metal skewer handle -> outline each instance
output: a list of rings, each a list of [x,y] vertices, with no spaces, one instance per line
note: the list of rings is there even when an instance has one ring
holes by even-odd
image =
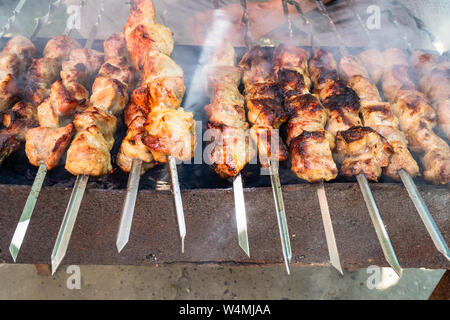
[[[31,190],[25,205],[18,224],[14,233],[9,249],[15,263],[21,246],[23,242],[27,229],[37,201],[43,184],[46,176],[47,171],[47,167],[45,164],[41,164],[32,186]]]
[[[168,156],[168,166],[171,179],[172,191],[173,193],[176,212],[178,224],[182,247],[182,253],[184,253],[184,242],[186,234],[186,229],[182,199],[178,176],[176,159],[172,156]]]
[[[410,175],[406,171],[402,170],[399,173],[402,180],[406,188],[408,193],[416,208],[424,224],[438,251],[442,253],[446,258],[446,259],[450,261],[450,253],[449,248],[439,229],[429,211],[414,182]]]
[[[402,274],[402,269],[399,263],[382,219],[377,206],[375,200],[371,191],[369,185],[367,178],[364,174],[357,174],[357,180],[358,182],[369,212],[370,216],[376,232],[378,239],[383,251],[385,257],[387,261],[397,274],[400,278]]]
[[[269,168],[270,172],[270,176],[271,180],[273,193],[277,214],[277,219],[278,223],[283,254],[284,259],[286,268],[288,274],[290,274],[289,264],[292,258],[292,254],[289,233],[284,204],[282,193],[281,185],[279,177],[278,170],[271,164]]]
[[[136,200],[138,192],[140,179],[140,175],[143,161],[140,159],[133,159],[127,187],[127,191],[125,200],[122,212],[120,224],[117,237],[116,244],[119,254],[128,242],[130,234],[133,217],[135,208]]]
[[[51,258],[52,270],[52,274],[54,274],[62,261],[66,253],[70,239],[73,229],[85,191],[89,177],[90,176],[84,175],[78,176],[70,198],[69,203],[66,210],[63,221],[59,231],[55,245],[52,252]]]
[[[245,206],[244,194],[242,178],[241,173],[233,180],[233,188],[235,204],[235,212],[237,227],[238,235],[238,239],[239,245],[246,254],[250,257],[250,256],[247,227],[246,209]]]
[[[317,191],[322,219],[324,227],[325,233],[330,259],[332,266],[336,269],[343,275],[343,271],[341,266],[340,259],[337,246],[331,218],[329,210],[328,202],[323,181],[321,181],[318,186]]]

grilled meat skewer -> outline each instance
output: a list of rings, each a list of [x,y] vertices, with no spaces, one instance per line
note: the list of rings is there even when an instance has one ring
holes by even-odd
[[[48,98],[38,106],[38,118],[40,127],[29,130],[26,137],[26,153],[32,165],[39,166],[46,163],[48,171],[53,169],[58,163],[75,132],[75,127],[72,120],[75,113],[83,111],[88,107],[89,99],[89,92],[86,88],[90,86],[91,78],[97,73],[103,62],[103,54],[97,51],[88,49],[73,49],[70,53],[68,60],[63,62],[61,73],[61,79],[52,84],[50,94]]]
[[[248,133],[249,125],[246,119],[244,104],[244,98],[239,92],[238,88],[241,80],[242,70],[236,66],[236,56],[234,48],[227,42],[223,42],[216,50],[209,65],[205,67],[206,78],[207,82],[206,86],[212,102],[204,108],[209,118],[207,125],[207,129],[215,131],[211,135],[215,138],[208,147],[210,151],[208,154],[210,162],[217,173],[223,178],[236,177],[255,154],[255,152],[252,142]]]
[[[142,79],[137,89],[132,93],[132,102],[125,112],[125,121],[129,129],[117,157],[117,163],[126,173],[131,170],[132,159],[139,159],[143,160],[142,173],[154,165],[153,161],[166,163],[168,156],[173,156],[181,160],[187,160],[193,157],[195,145],[195,125],[192,113],[186,112],[180,107],[185,91],[183,70],[170,58],[174,45],[173,35],[170,29],[156,22],[156,15],[152,1],[146,0],[134,0],[132,4],[131,13],[125,28],[125,36],[128,48],[136,69],[141,73]]]
[[[390,156],[393,152],[392,148],[385,138],[373,129],[369,127],[363,127],[359,116],[360,108],[360,99],[354,90],[346,86],[342,80],[338,80],[337,67],[337,63],[331,54],[321,49],[315,52],[313,57],[310,62],[309,70],[313,81],[315,85],[315,92],[318,93],[324,107],[328,110],[329,118],[327,125],[327,129],[332,135],[336,137],[335,158],[341,165],[341,173],[347,176],[355,176],[362,173],[370,180],[377,182],[382,173],[382,168],[388,166]]]
[[[424,176],[427,181],[436,184],[447,184],[450,180],[450,148],[446,142],[434,133],[433,129],[436,125],[436,112],[429,103],[425,95],[417,91],[414,83],[409,76],[409,69],[407,55],[403,50],[395,48],[391,48],[386,50],[382,53],[386,64],[382,78],[382,88],[385,96],[391,104],[392,110],[399,120],[399,126],[406,136],[411,150],[422,155],[421,162],[424,168]]]
[[[244,71],[243,81],[245,88],[245,98],[248,111],[248,119],[252,126],[250,130],[250,134],[258,149],[260,163],[262,167],[270,167],[270,160],[277,161],[283,161],[287,159],[288,153],[286,146],[280,137],[278,131],[282,124],[288,120],[288,115],[284,110],[280,99],[278,95],[278,87],[274,76],[272,60],[272,56],[270,52],[270,48],[256,46],[249,50],[242,59],[239,65]]]
[[[27,130],[38,126],[38,117],[36,108],[50,93],[50,87],[52,83],[58,80],[63,61],[67,59],[72,50],[80,47],[76,41],[67,36],[58,36],[49,40],[44,50],[44,57],[37,59],[33,59],[27,73],[27,83],[24,94],[24,100],[18,103],[4,115],[3,123],[6,128],[0,132],[0,140],[4,141],[0,144],[1,152],[5,158],[20,148],[21,142],[25,141]]]
[[[107,59],[100,69],[92,87],[92,93],[89,107],[75,116],[74,123],[77,134],[68,150],[65,168],[74,175],[81,175],[98,176],[105,175],[112,170],[111,157],[110,152],[114,144],[114,136],[117,126],[117,118],[124,110],[129,100],[129,93],[133,84],[133,74],[126,54],[122,56],[127,47],[123,33],[118,33],[105,41],[104,48]]]
[[[371,127],[387,139],[387,140],[392,147],[394,152],[390,159],[389,165],[384,168],[384,173],[388,176],[398,181],[401,180],[399,173],[402,169],[409,173],[412,178],[419,174],[419,167],[409,151],[407,140],[404,134],[399,128],[399,122],[393,113],[389,103],[383,102],[376,86],[368,79],[368,73],[358,58],[351,56],[344,56],[340,61],[340,74],[342,78],[346,80],[348,86],[354,90],[360,98],[361,110],[361,115],[365,126]]]
[[[332,180],[337,176],[338,172],[332,156],[332,151],[334,147],[334,138],[325,128],[327,121],[327,112],[316,97],[310,93],[311,82],[308,71],[308,65],[309,53],[303,49],[292,46],[280,45],[274,51],[274,69],[276,78],[284,97],[284,109],[289,113],[290,117],[286,142],[291,154],[291,169],[299,178],[312,183]]]
[[[32,61],[32,59],[36,53],[36,49],[32,42],[25,37],[19,35],[8,41],[6,45],[0,53],[0,113],[5,112],[19,97],[18,82],[21,82],[21,77],[25,75]]]
[[[416,74],[419,78],[419,88],[430,100],[436,111],[440,130],[450,140],[450,61],[442,61],[437,57],[430,54],[419,51],[416,51],[411,54],[410,61]]]

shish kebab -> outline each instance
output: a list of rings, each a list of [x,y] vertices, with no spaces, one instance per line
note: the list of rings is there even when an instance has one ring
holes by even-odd
[[[410,57],[410,63],[418,79],[418,87],[429,99],[436,110],[437,118],[440,127],[440,131],[450,140],[450,62],[434,55],[420,51],[413,51]]]
[[[396,273],[401,276],[402,270],[388,235],[383,221],[369,185],[368,180],[378,181],[382,173],[382,169],[388,166],[390,157],[393,152],[392,147],[383,136],[370,127],[363,127],[359,116],[360,110],[360,101],[355,91],[345,85],[337,76],[337,64],[332,55],[322,50],[317,50],[310,64],[310,73],[315,84],[315,89],[324,105],[329,111],[329,117],[328,130],[336,133],[336,146],[335,151],[336,159],[341,165],[341,173],[350,176],[356,176],[359,185],[365,201],[381,247],[387,261]],[[326,8],[321,1],[315,0],[316,5],[320,12],[329,22],[339,42],[339,48],[343,56],[348,55],[344,42],[334,22],[328,13]]]
[[[126,172],[130,172],[126,198],[123,210],[116,243],[118,250],[121,251],[128,241],[129,237],[140,176],[147,169],[153,166],[153,161],[161,163],[168,163],[181,241],[181,248],[184,253],[184,242],[186,231],[181,194],[178,178],[176,159],[183,161],[191,160],[195,151],[195,123],[193,113],[185,111],[181,106],[185,91],[183,70],[170,57],[174,47],[173,32],[167,27],[157,23],[155,9],[152,0],[133,0],[131,4],[130,15],[124,29],[128,49],[136,68],[142,77],[139,85],[132,95],[133,104],[126,110],[126,122],[128,126],[128,131],[117,157],[117,164]]]
[[[38,126],[36,111],[36,106],[40,104],[48,95],[49,88],[50,84],[57,80],[60,71],[61,59],[61,50],[63,50],[57,42],[65,40],[60,36],[51,39],[44,50],[44,57],[40,59],[33,59],[28,71],[25,90],[21,93],[24,99],[15,105],[3,118],[3,122],[6,129],[0,132],[0,166],[2,161],[20,148],[21,142],[25,141],[25,136],[28,129]],[[44,24],[48,23],[51,17],[62,2],[61,0],[50,2],[46,14],[36,19],[36,23],[29,40],[32,41],[38,34]],[[15,16],[21,11],[24,1],[20,2],[15,10]],[[68,26],[64,34],[67,37],[72,30],[72,26]],[[5,103],[9,99],[5,97]],[[14,68],[15,61],[13,63],[12,67]],[[10,90],[15,90],[13,86]]]
[[[393,114],[391,106],[383,102],[379,111],[384,111],[384,114],[378,113],[379,120],[376,115],[367,121],[378,121],[379,131],[386,136],[392,145],[395,153],[392,157],[389,165],[385,173],[389,176],[396,180],[401,179],[424,224],[436,247],[448,260],[450,255],[448,246],[437,226],[417,188],[413,180],[414,174],[414,165],[411,157],[407,151],[407,139],[404,133],[399,130],[399,122],[397,117]],[[379,94],[376,85],[382,76],[384,68],[384,60],[382,54],[376,50],[370,49],[361,53],[358,57],[350,56],[342,61],[348,60],[350,68],[354,64],[353,72],[355,73],[353,88],[359,93],[363,95],[362,100],[371,98],[379,99]],[[412,53],[411,59],[416,62],[415,69],[434,69],[434,59],[430,59],[430,55],[423,55],[417,51]],[[441,83],[435,82],[427,88],[435,87],[430,93],[435,92],[435,97],[444,97],[448,93],[449,85],[448,81]],[[432,38],[432,36],[420,22],[405,8],[410,16],[415,20],[419,29],[423,30]],[[370,40],[370,34],[358,13],[354,11],[362,28]],[[437,105],[441,111],[449,106],[448,98]],[[398,26],[398,22],[391,13],[390,17],[393,23]],[[408,49],[411,46],[405,32],[404,36]],[[437,71],[437,79],[442,79],[442,74]],[[367,104],[373,108],[374,102],[367,102]],[[368,67],[367,71],[364,67],[362,60]],[[440,65],[445,67],[445,62]],[[433,74],[429,77],[433,79]],[[363,113],[367,116],[367,111]],[[364,91],[369,92],[366,95]]]
[[[346,56],[342,58],[340,64],[341,73],[348,80],[348,85],[356,91],[361,98],[362,114],[365,124],[374,128],[385,137],[393,147],[394,153],[391,157],[389,165],[385,170],[385,174],[395,180],[403,179],[408,174],[411,179],[419,174],[419,169],[417,164],[407,149],[408,145],[405,134],[399,130],[399,121],[392,110],[390,104],[382,101],[378,91],[374,83],[369,80],[369,75],[359,60],[355,57]],[[420,197],[418,192],[419,198],[409,194],[417,207],[417,200],[420,208],[423,208],[424,212],[419,209],[419,212],[435,244],[439,251],[449,258],[449,250],[447,245],[428,210]],[[409,180],[404,180],[406,186]]]
[[[27,100],[18,103],[5,115],[4,122],[9,122],[8,131],[13,127],[21,141],[25,141],[29,130],[38,126],[38,114],[37,107],[51,94],[50,85],[58,80],[63,65],[63,61],[68,59],[72,50],[80,48],[78,42],[68,36],[62,35],[50,39],[44,49],[43,57],[38,59],[33,60],[28,73],[28,81],[26,89]],[[32,191],[24,207],[19,223],[16,228],[10,247],[10,251],[15,262],[21,245],[37,199],[37,194],[44,180],[38,177],[32,187]],[[41,168],[40,172],[44,172]]]
[[[26,134],[25,151],[31,164],[39,167],[39,169],[23,211],[17,230],[17,234],[13,240],[9,251],[15,251],[16,241],[19,246],[22,242],[47,172],[57,166],[75,131],[71,121],[74,114],[86,108],[86,104],[90,92],[86,89],[90,84],[91,79],[100,67],[103,60],[103,54],[93,50],[81,49],[77,42],[69,38],[64,37],[62,42],[58,44],[53,54],[60,57],[65,55],[69,59],[61,62],[59,79],[52,84],[48,92],[48,86],[38,86],[41,93],[45,92],[48,97],[38,106],[37,115],[40,127],[29,130]],[[49,71],[45,69],[46,64],[42,64],[42,69],[47,76]],[[91,29],[96,31],[96,25]]]
[[[74,124],[72,123],[74,114],[83,110],[87,107],[87,103],[89,96],[89,91],[85,88],[89,86],[92,77],[99,69],[103,60],[103,54],[90,49],[73,49],[70,54],[70,59],[62,63],[61,79],[52,84],[50,96],[42,103],[38,107],[38,116],[40,127],[34,128],[27,132],[25,150],[27,156],[31,164],[40,167],[35,180],[35,184],[39,183],[39,189],[31,191],[30,197],[34,198],[33,208],[46,175],[47,171],[51,170],[58,165],[75,132]],[[24,210],[28,210],[27,206]]]
[[[275,75],[284,98],[284,108],[289,114],[287,142],[291,156],[291,169],[299,178],[312,183],[318,183],[317,192],[331,265],[343,274],[327,199],[324,182],[334,179],[337,175],[337,168],[332,156],[332,151],[334,147],[334,137],[324,129],[329,115],[315,96],[310,93],[311,83],[308,70],[309,53],[305,50],[291,45],[280,45],[274,52]],[[311,24],[303,12],[299,4],[294,1],[283,0],[284,13],[287,19],[289,36],[292,40],[293,34],[291,17],[288,8],[288,4],[294,5],[297,11],[309,27],[309,38],[310,46],[314,49],[314,33]]]
[[[310,73],[317,92],[324,106],[329,111],[329,120],[327,126],[328,131],[336,137],[335,157],[341,165],[341,173],[346,176],[356,176],[360,185],[379,240],[387,261],[400,276],[401,269],[380,216],[367,182],[367,178],[376,182],[382,174],[382,168],[389,166],[389,158],[393,151],[387,140],[372,128],[362,126],[362,122],[359,116],[360,108],[359,98],[355,92],[338,79],[337,72],[337,64],[332,55],[320,49],[316,51],[310,63]]]
[[[252,126],[250,129],[250,134],[257,147],[259,160],[261,167],[265,168],[269,168],[274,192],[274,196],[280,231],[280,235],[284,260],[288,274],[290,273],[289,269],[289,265],[292,255],[288,230],[277,169],[274,167],[274,163],[286,160],[288,156],[287,148],[279,135],[279,129],[282,124],[287,121],[288,117],[287,113],[283,109],[281,101],[278,95],[278,89],[273,72],[272,61],[271,48],[266,47],[254,46],[245,54],[240,63],[240,66],[244,71],[243,81],[245,89],[245,95],[246,105],[248,112],[248,119]]]
[[[23,81],[22,77],[25,75],[37,50],[31,41],[25,37],[21,36],[16,36],[8,41],[6,45],[0,53],[0,114],[9,111],[4,117],[3,122],[5,129],[0,130],[0,165],[9,156],[20,148],[21,143],[24,139],[22,127],[31,127],[35,126],[33,109],[28,105],[20,103],[13,106],[12,110],[8,110],[20,97],[19,83]],[[17,114],[19,118],[25,119],[19,123],[14,123],[14,116]]]
[[[374,57],[381,55],[385,61],[390,61],[382,72],[382,87],[385,95],[391,103],[394,114],[398,117],[400,129],[404,132],[409,143],[411,150],[422,155],[421,160],[424,170],[425,180],[435,184],[447,184],[450,180],[450,148],[446,142],[434,133],[433,129],[436,125],[436,113],[429,103],[424,94],[415,90],[414,84],[408,76],[407,57],[402,49],[390,48],[381,53],[377,51],[363,52],[361,56],[361,61],[366,62],[369,57]],[[408,176],[400,175],[406,187],[408,183],[413,192],[408,191],[435,245],[440,252],[449,259],[450,255],[449,249],[444,239],[413,182],[409,184]]]
[[[70,238],[85,190],[89,176],[102,176],[112,172],[111,153],[114,143],[114,134],[117,128],[117,118],[121,115],[128,103],[131,90],[134,82],[134,78],[127,52],[125,39],[123,33],[116,33],[104,42],[105,61],[101,67],[92,86],[92,93],[90,97],[88,107],[80,113],[76,114],[73,123],[77,132],[67,152],[65,168],[72,174],[78,176],[52,253],[52,272],[54,273],[63,259],[67,250]]]
[[[289,113],[290,117],[287,127],[287,136],[286,141],[291,154],[291,169],[299,178],[312,183],[319,182],[318,195],[324,180],[329,181],[337,177],[338,171],[332,155],[334,147],[334,138],[325,128],[327,121],[327,112],[317,97],[310,93],[311,82],[308,71],[308,65],[309,53],[305,50],[294,46],[280,45],[274,51],[274,68],[276,79],[284,98],[284,109]],[[329,248],[331,264],[342,274],[342,270],[330,217],[324,220],[324,224],[330,223],[330,229],[327,235],[327,244]],[[325,203],[320,200],[321,210],[328,210],[327,201],[325,196]]]
[[[236,66],[236,53],[230,42],[224,41],[216,47],[210,62],[204,69],[206,81],[206,90],[212,102],[204,108],[208,116],[207,127],[213,139],[208,146],[208,160],[219,176],[225,179],[234,176],[233,188],[235,199],[235,210],[239,244],[246,254],[250,256],[248,240],[246,214],[241,171],[256,154],[249,132],[249,125],[247,121],[244,105],[245,101],[238,88],[241,81],[242,70]]]

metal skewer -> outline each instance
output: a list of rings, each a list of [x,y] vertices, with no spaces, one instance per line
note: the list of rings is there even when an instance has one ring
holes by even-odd
[[[64,217],[64,218],[59,231],[56,242],[51,255],[52,275],[54,274],[62,261],[67,251],[68,246],[73,229],[79,210],[89,178],[89,176],[85,175],[81,175],[77,177]]]
[[[317,194],[319,201],[320,208],[327,244],[327,246],[329,253],[331,265],[343,276],[343,271],[341,266],[339,254],[336,242],[336,238],[334,232],[326,194],[323,179],[318,185],[317,190]],[[288,3],[294,5],[294,6],[304,21],[309,27],[309,40],[311,48],[315,51],[314,40],[314,34],[311,22],[307,18],[304,14],[299,4],[295,1],[283,0],[283,3],[286,3],[286,7]],[[290,13],[284,8],[285,13],[289,14]]]
[[[20,0],[13,11],[13,12],[12,16],[9,17],[6,24],[0,29],[0,39],[2,39],[8,31],[9,31],[16,20],[17,16],[21,13],[23,7],[26,3],[27,0]]]
[[[362,193],[378,238],[380,245],[381,246],[386,260],[398,275],[400,278],[402,273],[402,269],[399,263],[391,242],[375,201],[366,176],[363,174],[358,174],[356,177]],[[348,53],[344,42],[335,24],[323,3],[319,0],[315,0],[316,5],[322,15],[327,18],[333,29],[339,41],[339,47],[342,54],[347,55]]]
[[[141,170],[143,161],[140,159],[133,159],[130,173],[127,186],[127,191],[123,208],[116,243],[119,254],[128,242],[130,234],[133,216],[139,187],[140,177]]]
[[[269,160],[269,169],[271,182],[275,205],[277,213],[277,217],[284,260],[286,268],[288,274],[290,274],[289,264],[292,258],[292,253],[289,234],[283,198],[281,185],[278,170],[274,164]],[[250,26],[247,7],[247,0],[241,0],[240,2],[243,9],[243,16],[242,21],[245,26],[245,42],[248,50],[252,47],[252,43],[250,30]]]
[[[430,213],[428,208],[422,198],[412,178],[407,171],[401,170],[399,173],[401,179],[411,199],[429,234],[432,239],[434,244],[438,251],[442,253],[450,261],[450,253],[449,248],[438,227]],[[416,21],[418,29],[424,30],[426,34],[430,36],[430,42],[434,39],[432,34],[428,31],[421,20],[412,15],[408,8],[407,13]],[[405,31],[402,36],[410,53],[413,51],[412,46]],[[401,28],[398,21],[391,11],[389,11],[390,19],[397,27],[397,30]],[[400,5],[405,9],[407,8],[402,5]]]
[[[398,172],[403,183],[423,222],[438,251],[442,253],[447,259],[450,259],[450,255],[448,246],[444,239],[420,194],[415,184],[413,179],[408,172],[402,169]],[[430,38],[430,42],[434,39],[433,35],[428,31],[421,20],[417,18],[402,4],[396,1],[391,2],[397,4],[403,7],[414,20],[416,23],[418,28],[424,31]],[[398,30],[400,28],[399,23],[392,12],[389,9],[389,17],[392,23],[396,25]],[[412,51],[411,44],[405,32],[402,36],[409,51]],[[368,36],[371,36],[361,19],[359,19],[361,26]],[[353,12],[358,16],[356,11]],[[350,2],[352,0],[346,0]]]
[[[172,190],[174,198],[175,205],[180,237],[182,246],[181,247],[182,253],[184,253],[184,242],[186,234],[186,228],[185,224],[184,211],[182,201],[181,193],[178,176],[176,159],[172,156],[167,156],[167,163],[171,179]]]
[[[17,257],[24,239],[30,221],[41,190],[48,170],[45,164],[41,164],[38,170],[30,192],[13,236],[9,249],[14,262],[16,262]],[[38,18],[34,29],[30,38],[31,41],[37,36],[43,25],[48,22],[55,11],[61,4],[61,0],[50,2],[47,13],[42,17]],[[73,29],[66,29],[64,33],[65,35],[69,35]]]
[[[237,227],[238,237],[238,241],[239,245],[246,254],[250,257],[249,244],[248,240],[247,223],[246,212],[244,196],[244,192],[242,178],[240,172],[239,175],[234,178],[233,183],[233,187],[235,206],[235,212]]]
[[[89,177],[88,175],[79,175],[76,180],[63,220],[62,224],[59,231],[56,242],[51,255],[52,274],[54,274],[65,256],[73,229],[86,188]],[[86,42],[85,47],[88,50],[92,45],[97,33],[98,27],[103,16],[104,8],[104,2],[101,0],[100,10],[95,23],[89,34],[89,37]]]

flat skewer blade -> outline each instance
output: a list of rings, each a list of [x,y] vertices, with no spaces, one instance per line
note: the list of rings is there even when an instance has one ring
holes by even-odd
[[[411,176],[406,171],[402,170],[399,173],[399,174],[406,188],[408,193],[418,212],[424,224],[438,251],[442,253],[446,258],[446,259],[450,261],[450,253],[449,248],[439,229],[430,213],[413,180]]]
[[[183,205],[182,200],[180,187],[178,177],[177,166],[175,157],[169,156],[168,159],[168,166],[171,179],[172,190],[174,198],[175,205],[178,224],[182,247],[182,253],[184,253],[184,242],[186,234],[186,229],[185,222]]]
[[[239,245],[249,258],[250,257],[248,237],[247,226],[246,210],[245,205],[243,185],[241,173],[240,175],[236,176],[233,182],[233,188],[235,204],[235,214],[236,218],[238,235],[238,239]]]
[[[37,201],[47,172],[47,168],[45,164],[41,164],[38,171],[32,186],[30,193],[28,197],[22,213],[18,224],[15,230],[9,249],[13,259],[15,263],[27,230],[27,229]]]
[[[123,208],[118,232],[117,237],[116,244],[119,254],[128,242],[130,234],[131,228],[135,207],[139,186],[142,163],[142,159],[133,159],[130,173],[127,186],[127,191]]]
[[[52,252],[51,258],[52,270],[52,274],[54,274],[62,261],[66,253],[70,239],[84,194],[87,184],[89,176],[85,175],[78,176],[73,189],[57,238],[55,245]]]
[[[367,207],[373,224],[380,244],[381,246],[386,260],[389,264],[392,267],[400,278],[402,274],[402,269],[399,263],[391,242],[386,230],[385,226],[380,214],[374,198],[369,185],[367,178],[364,174],[358,174],[357,179]]]
[[[329,210],[328,202],[323,181],[319,185],[317,189],[317,193],[322,217],[323,225],[324,225],[325,233],[330,259],[332,266],[336,269],[343,275],[343,271],[341,265],[337,246],[336,241],[335,235]]]
[[[283,255],[288,275],[290,274],[289,264],[292,258],[292,254],[289,234],[286,216],[281,186],[279,175],[277,169],[271,164],[269,168],[273,194],[277,213],[277,217],[282,247]]]

